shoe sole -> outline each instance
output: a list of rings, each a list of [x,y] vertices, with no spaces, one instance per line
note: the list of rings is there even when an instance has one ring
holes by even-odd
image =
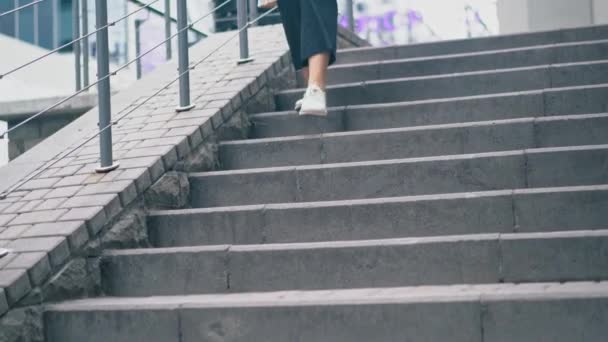
[[[299,115],[304,116],[320,116],[325,117],[328,115],[328,111],[326,110],[301,110],[299,113]]]

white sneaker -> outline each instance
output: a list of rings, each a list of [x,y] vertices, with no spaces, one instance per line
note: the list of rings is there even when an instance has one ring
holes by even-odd
[[[303,99],[300,99],[296,101],[295,106],[295,111],[299,111],[301,109],[302,105],[302,103]]]
[[[326,92],[319,87],[315,85],[310,85],[301,101],[301,107],[299,113],[301,115],[327,116]]]

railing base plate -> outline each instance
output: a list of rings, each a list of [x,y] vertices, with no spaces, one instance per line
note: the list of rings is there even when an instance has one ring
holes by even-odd
[[[239,59],[237,62],[237,65],[240,65],[252,62],[255,59],[250,57],[250,58]]]
[[[196,107],[196,104],[190,104],[192,105],[181,107],[183,106],[180,106],[175,109],[177,113],[178,112],[185,112],[190,110]]]
[[[118,163],[113,163],[115,164],[105,167],[100,167],[95,170],[97,174],[98,173],[108,173],[115,170],[119,168],[120,164]]]

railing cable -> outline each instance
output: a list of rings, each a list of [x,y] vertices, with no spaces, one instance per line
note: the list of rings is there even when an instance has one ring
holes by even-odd
[[[161,0],[154,0],[144,6],[139,8],[133,12],[129,13],[118,19],[108,23],[108,24],[96,29],[88,34],[81,36],[50,51],[32,60],[10,70],[0,75],[0,80],[7,76],[11,74],[35,63],[75,43],[77,43],[109,27],[113,26],[119,22],[126,19],[131,16],[149,7],[155,3],[159,2]]]
[[[59,153],[53,158],[51,163],[46,163],[34,171],[24,179],[19,182],[4,192],[0,194],[0,200],[5,198],[11,193],[39,175],[47,169],[53,166],[64,158],[70,155],[78,150],[100,135],[100,134],[118,123],[127,116],[135,111],[178,81],[183,74],[188,73],[204,62],[216,52],[230,42],[239,35],[241,31],[246,29],[271,13],[275,11],[278,7],[274,7],[274,8],[257,17],[256,19],[249,22],[243,27],[235,32],[237,33],[230,37],[200,60],[189,67],[187,71],[181,73],[175,78],[144,100],[139,103],[130,110],[120,116],[109,124],[101,128],[97,132],[74,147],[62,153]],[[118,112],[122,113],[123,111]]]
[[[67,97],[53,104],[39,112],[31,116],[10,128],[0,134],[0,139],[4,138],[8,134],[31,121],[45,114],[88,90],[103,81],[113,76],[138,60],[161,46],[168,41],[176,37],[180,33],[188,29],[193,25],[209,16],[226,5],[233,0],[226,0],[211,11],[194,21],[185,28],[178,31],[170,37],[164,40],[160,43],[142,53],[138,56],[112,71],[106,76],[99,78],[94,82],[86,86]]]
[[[30,7],[42,2],[46,0],[37,0],[32,2],[13,9],[2,13],[0,13],[0,17],[2,17],[10,14],[15,13]]]

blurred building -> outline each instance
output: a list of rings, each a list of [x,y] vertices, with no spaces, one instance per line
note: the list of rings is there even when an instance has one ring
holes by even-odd
[[[510,33],[545,30],[602,24],[608,24],[608,0],[498,0],[498,14],[500,22],[500,29],[501,33]]]
[[[374,45],[402,44],[493,35],[498,33],[498,24],[495,0],[353,0],[356,25],[356,32],[362,37],[368,40]],[[339,22],[344,26],[348,26],[345,8],[347,0],[339,0],[340,10]]]

